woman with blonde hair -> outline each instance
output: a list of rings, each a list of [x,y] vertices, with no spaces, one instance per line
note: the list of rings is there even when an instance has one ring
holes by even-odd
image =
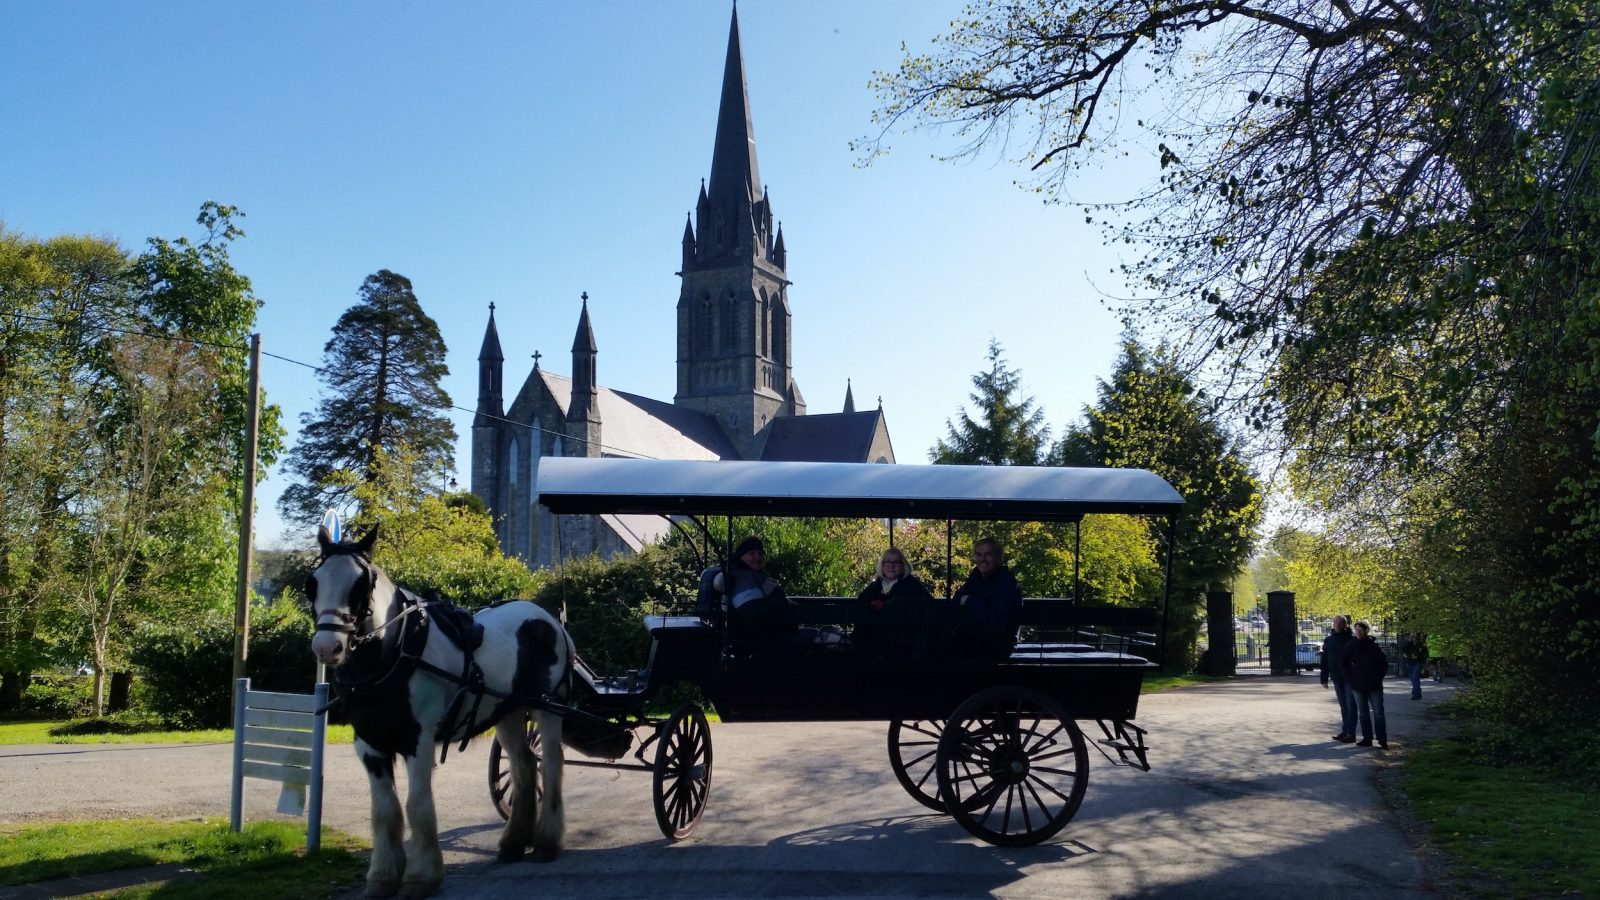
[[[900,548],[890,547],[881,554],[874,580],[859,593],[852,644],[858,654],[877,657],[908,658],[918,655],[927,647],[933,604],[932,594],[913,573],[909,562]]]

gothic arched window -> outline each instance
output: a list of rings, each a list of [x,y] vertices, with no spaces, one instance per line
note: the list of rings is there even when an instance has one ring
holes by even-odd
[[[787,329],[788,323],[780,294],[771,305],[771,348],[768,356],[780,365],[787,365]]]
[[[713,323],[713,312],[710,298],[708,294],[703,294],[697,312],[695,324],[695,352],[700,355],[706,355],[712,351]]]
[[[722,311],[721,338],[719,348],[724,355],[738,353],[737,340],[738,329],[737,306],[734,294],[730,290],[723,300]]]

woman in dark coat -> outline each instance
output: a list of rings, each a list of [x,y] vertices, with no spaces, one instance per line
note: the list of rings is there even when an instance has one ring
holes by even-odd
[[[930,629],[933,600],[930,592],[914,574],[902,551],[892,547],[884,551],[877,567],[877,578],[859,593],[852,644],[856,654],[903,659],[925,654]]]
[[[1375,728],[1379,747],[1387,748],[1387,736],[1382,683],[1388,669],[1388,661],[1382,649],[1370,635],[1370,624],[1362,620],[1354,625],[1355,639],[1344,648],[1340,663],[1358,711],[1362,737],[1356,746],[1372,746]]]

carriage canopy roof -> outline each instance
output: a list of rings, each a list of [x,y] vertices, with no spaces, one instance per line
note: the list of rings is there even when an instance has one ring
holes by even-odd
[[[550,457],[539,460],[536,486],[539,503],[556,513],[626,513],[1073,521],[1092,513],[1176,515],[1184,500],[1163,478],[1143,469],[734,461],[696,461]]]

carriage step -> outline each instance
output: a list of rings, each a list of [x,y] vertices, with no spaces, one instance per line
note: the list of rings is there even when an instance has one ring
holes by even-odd
[[[1106,738],[1095,741],[1098,748],[1107,761],[1116,766],[1126,766],[1138,768],[1143,771],[1150,771],[1150,766],[1147,757],[1148,746],[1144,742],[1145,731],[1128,721],[1115,720],[1108,726],[1105,720],[1097,720]],[[1106,747],[1115,752],[1115,757],[1108,753]]]

